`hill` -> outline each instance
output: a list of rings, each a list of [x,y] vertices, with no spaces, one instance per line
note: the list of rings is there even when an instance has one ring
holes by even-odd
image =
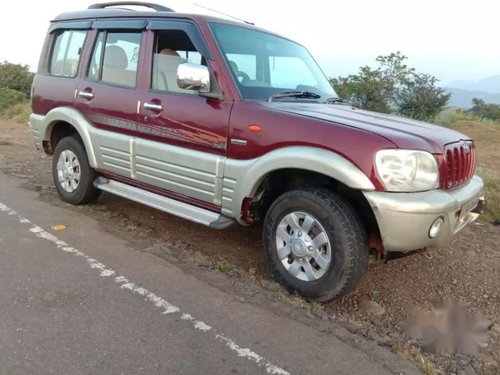
[[[478,81],[461,80],[457,80],[450,83],[447,87],[457,89],[471,91],[483,92],[487,93],[500,94],[500,75],[495,75],[493,76],[487,77]]]
[[[449,106],[461,108],[471,108],[471,103],[473,98],[479,98],[484,100],[488,103],[496,104],[500,104],[500,93],[493,93],[482,91],[467,90],[456,88],[446,87],[445,89],[452,94],[449,102]]]

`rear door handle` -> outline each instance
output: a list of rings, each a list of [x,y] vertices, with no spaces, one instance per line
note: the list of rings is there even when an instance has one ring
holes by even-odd
[[[154,111],[155,112],[159,112],[163,111],[163,107],[161,104],[151,103],[146,102],[145,104],[144,102],[144,108],[148,110]]]
[[[78,96],[82,98],[89,99],[89,100],[94,98],[94,96],[92,92],[84,91],[80,91],[78,94]]]

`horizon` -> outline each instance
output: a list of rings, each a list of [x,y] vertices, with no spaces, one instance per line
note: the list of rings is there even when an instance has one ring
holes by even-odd
[[[376,57],[398,51],[408,57],[407,64],[420,72],[431,74],[437,78],[440,86],[447,86],[456,81],[469,81],[476,82],[492,76],[500,75],[500,49],[490,47],[496,45],[496,19],[500,6],[485,0],[477,0],[472,8],[468,3],[461,4],[448,0],[437,3],[430,0],[410,1],[402,3],[394,0],[380,0],[376,3],[362,0],[355,0],[348,3],[326,4],[317,0],[311,0],[307,8],[291,5],[283,1],[267,2],[256,0],[251,7],[226,0],[199,0],[198,4],[253,22],[258,26],[288,37],[304,45],[316,59],[327,76],[334,77],[357,73],[361,65],[374,66]],[[0,60],[27,65],[35,72],[49,22],[58,14],[67,11],[84,9],[96,1],[75,0],[71,2],[55,0],[47,3],[30,4],[30,12],[23,23],[30,25],[33,32],[20,34],[15,39],[9,36],[19,24],[18,18],[5,13],[1,17],[0,32]],[[178,0],[158,1],[180,12],[218,15],[196,5]],[[11,10],[25,13],[21,2],[11,6]],[[286,17],[277,20],[277,15],[281,15],[286,6]],[[19,45],[31,47],[19,49]],[[341,14],[337,18],[331,14]],[[329,27],[334,29],[328,32]]]

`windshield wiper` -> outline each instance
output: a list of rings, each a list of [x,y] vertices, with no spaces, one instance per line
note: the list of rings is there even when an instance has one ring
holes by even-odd
[[[343,104],[347,104],[342,98],[336,97],[330,97],[324,102],[327,104],[338,104],[336,103]]]
[[[294,98],[317,99],[321,98],[321,95],[318,94],[310,91],[288,91],[290,92],[285,92],[272,95],[269,97],[268,102],[272,102],[275,99],[285,98],[289,97]]]

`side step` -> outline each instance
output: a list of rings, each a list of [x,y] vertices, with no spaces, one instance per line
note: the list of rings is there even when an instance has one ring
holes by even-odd
[[[135,187],[116,181],[102,177],[98,177],[94,182],[94,186],[99,189],[157,209],[164,212],[201,224],[205,225],[214,229],[223,229],[227,228],[233,224],[234,220],[217,213],[182,202],[166,197]]]

